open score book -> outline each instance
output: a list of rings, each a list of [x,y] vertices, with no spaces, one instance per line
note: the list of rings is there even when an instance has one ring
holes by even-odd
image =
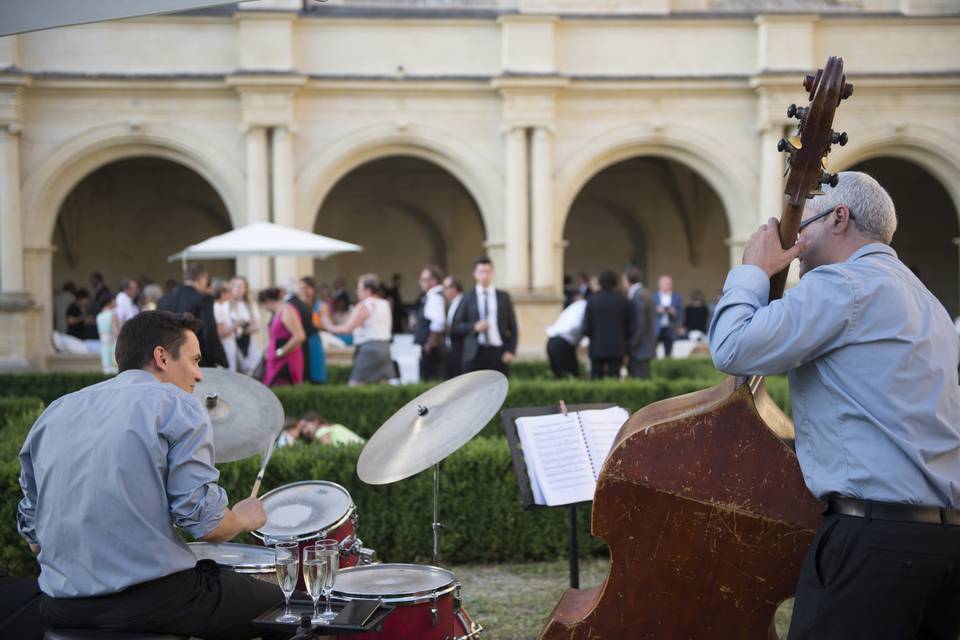
[[[518,417],[515,422],[530,481],[535,504],[550,506],[572,504],[592,500],[600,471],[620,428],[630,415],[621,406],[607,409],[593,410],[538,416]]]

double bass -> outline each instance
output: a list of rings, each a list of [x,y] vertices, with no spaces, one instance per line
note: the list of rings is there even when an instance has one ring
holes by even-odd
[[[806,551],[820,522],[821,504],[807,491],[792,445],[794,435],[792,422],[771,400],[760,378],[729,378],[712,388],[654,403],[635,413],[621,428],[598,479],[592,509],[592,533],[606,542],[610,553],[609,572],[602,584],[592,589],[568,589],[551,614],[541,634],[540,640],[702,639],[775,640],[774,614],[779,604],[792,595]],[[805,107],[790,106],[787,116],[799,119],[798,135],[780,141],[778,149],[789,154],[783,216],[780,223],[780,242],[785,249],[794,245],[805,204],[825,182],[835,186],[837,177],[824,171],[823,160],[834,143],[846,144],[846,134],[832,131],[834,112],[854,88],[844,79],[842,58],[830,57],[824,68],[803,80],[811,102]],[[786,269],[771,279],[770,300],[782,297],[787,275]]]

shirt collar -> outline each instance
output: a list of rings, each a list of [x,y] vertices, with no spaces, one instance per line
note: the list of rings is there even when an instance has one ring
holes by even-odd
[[[487,292],[494,293],[496,288],[492,285],[486,288],[482,287],[481,285],[477,284],[476,286],[476,290],[478,294],[485,292],[483,291],[489,291]]]
[[[895,251],[889,245],[879,242],[874,242],[862,246],[851,255],[846,261],[853,261],[873,253],[882,253],[896,258],[898,257]]]

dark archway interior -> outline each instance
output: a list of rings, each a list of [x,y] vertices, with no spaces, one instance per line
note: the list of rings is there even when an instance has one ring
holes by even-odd
[[[653,286],[659,273],[673,275],[676,290],[687,297],[693,289],[700,289],[708,298],[721,286],[729,266],[729,252],[725,241],[729,236],[727,218],[718,195],[700,175],[685,165],[663,157],[636,157],[614,164],[595,175],[577,195],[568,214],[563,236],[567,244],[564,261],[564,273],[572,276],[582,271],[593,276],[606,267],[620,272],[628,264],[634,264],[644,271],[647,286]]]
[[[469,284],[473,260],[484,253],[485,232],[479,208],[464,186],[446,170],[425,160],[408,156],[391,156],[366,163],[350,172],[335,185],[318,212],[315,227],[317,233],[363,245],[364,251],[358,254],[345,254],[316,262],[315,271],[319,281],[329,283],[337,276],[346,277],[350,292],[357,276],[369,272],[375,273],[388,282],[393,273],[402,274],[402,300],[411,302],[419,296],[418,275],[424,265],[433,263]]]
[[[960,316],[960,257],[957,240],[960,235],[960,220],[955,206],[943,185],[921,166],[908,160],[892,157],[878,157],[861,162],[850,169],[867,173],[877,179],[887,190],[894,202],[897,211],[898,225],[892,244],[901,259],[944,305],[952,317]]]
[[[190,245],[231,229],[230,219],[225,206],[216,191],[197,173],[175,162],[152,157],[136,157],[113,162],[98,169],[81,180],[64,201],[59,213],[52,240],[57,249],[53,257],[53,282],[55,292],[69,279],[79,286],[88,286],[89,276],[95,271],[101,272],[110,288],[115,290],[121,278],[144,276],[160,284],[169,278],[181,279],[181,263],[167,261],[167,257]],[[234,260],[217,260],[205,263],[213,276],[229,277],[235,272]]]

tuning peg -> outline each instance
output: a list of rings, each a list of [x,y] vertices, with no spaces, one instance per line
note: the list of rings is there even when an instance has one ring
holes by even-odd
[[[845,146],[848,141],[848,137],[846,132],[831,132],[831,142],[835,144],[839,144],[841,146]]]
[[[799,107],[795,104],[791,104],[787,110],[787,115],[790,119],[796,117],[797,119],[802,121],[805,117],[808,110],[807,108]]]
[[[853,94],[854,86],[850,83],[845,82],[842,89],[841,94],[841,100],[847,99]]]
[[[832,188],[836,187],[838,183],[839,177],[837,173],[832,174],[826,171],[822,171],[819,180],[819,184],[829,184]]]
[[[816,77],[813,75],[806,75],[803,84],[803,88],[808,92],[813,92],[815,84]]]

